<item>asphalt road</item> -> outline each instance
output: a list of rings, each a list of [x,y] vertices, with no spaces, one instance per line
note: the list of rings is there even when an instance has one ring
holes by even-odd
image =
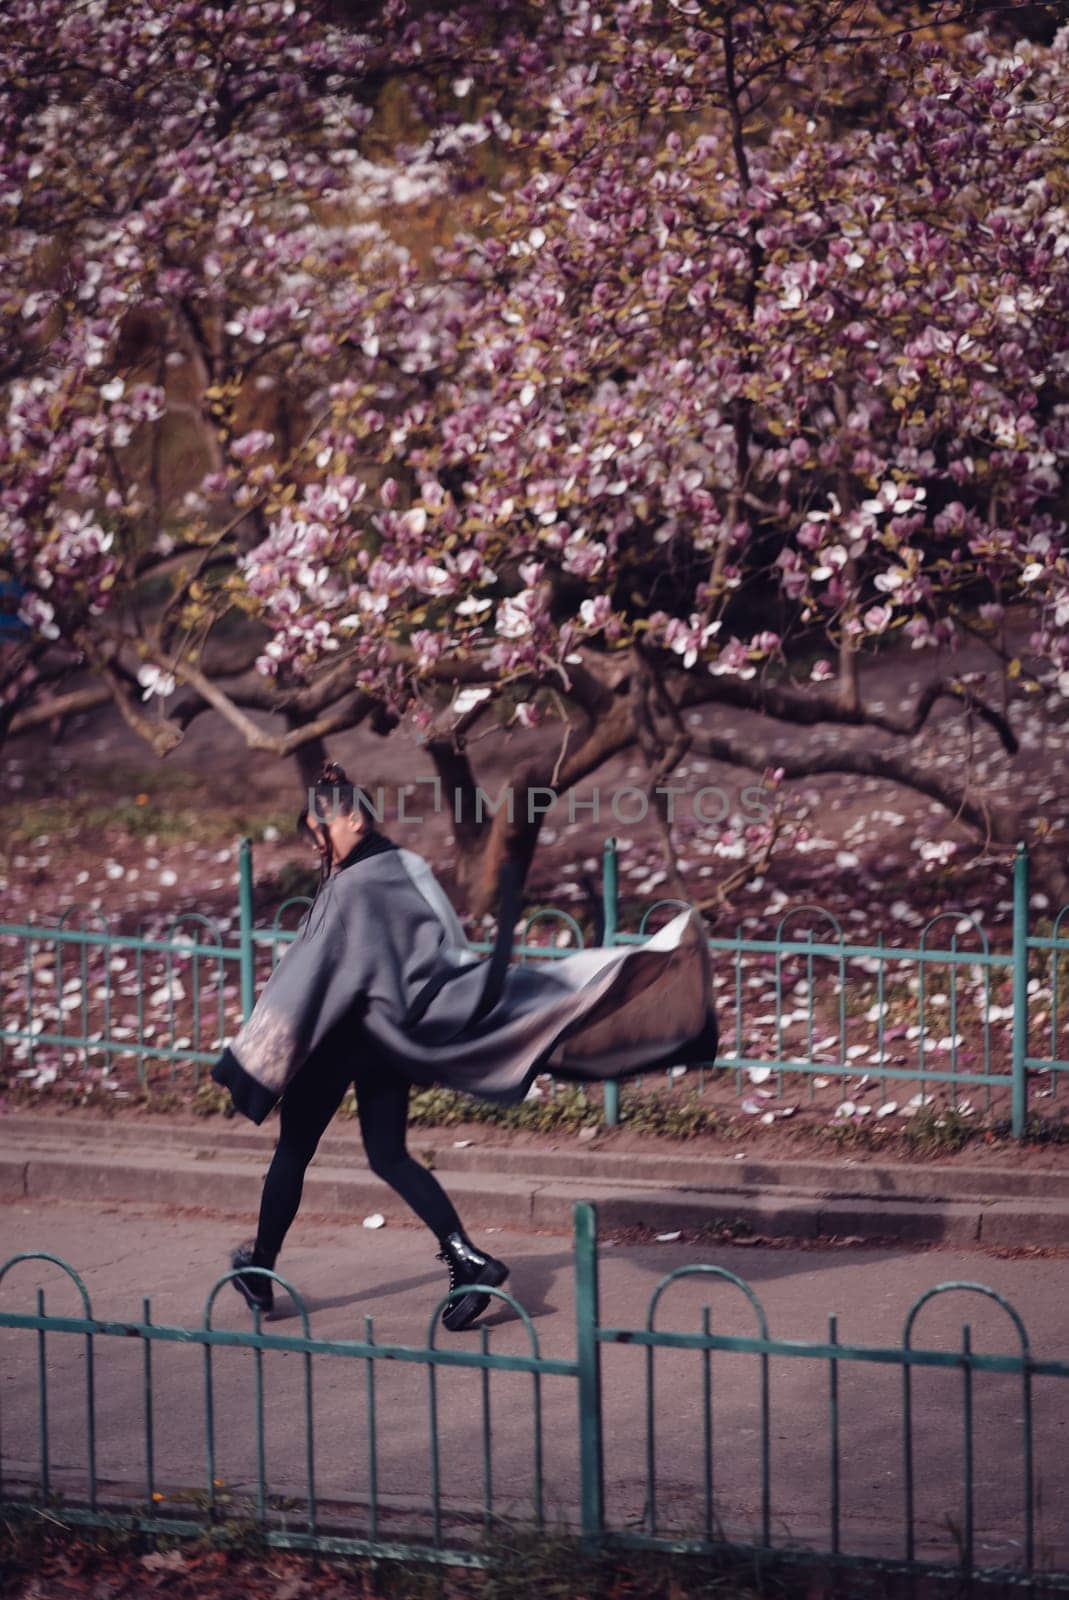
[[[602,1326],[642,1328],[653,1291],[668,1272],[700,1262],[723,1267],[748,1281],[776,1338],[822,1342],[835,1312],[842,1344],[897,1347],[911,1303],[936,1283],[981,1282],[1012,1300],[1024,1321],[1035,1357],[1066,1360],[1069,1258],[1010,1259],[967,1250],[694,1247],[660,1243],[605,1245],[601,1255]],[[0,1205],[0,1259],[31,1249],[59,1254],[83,1275],[97,1318],[141,1320],[146,1295],[156,1324],[202,1326],[206,1298],[242,1228],[230,1221],[135,1205]],[[391,1220],[382,1229],[299,1221],[279,1269],[302,1292],[317,1339],[364,1339],[370,1317],[376,1342],[421,1347],[446,1278],[429,1235]],[[838,1392],[842,1548],[892,1556],[904,1553],[903,1376],[899,1366],[841,1361]],[[831,1492],[828,1360],[779,1356],[769,1358],[771,1530],[774,1543],[829,1545]],[[1022,1380],[978,1372],[972,1388],[976,1551],[983,1565],[1013,1564],[1022,1558]],[[717,1352],[711,1362],[714,1524],[721,1533],[749,1543],[761,1534],[761,1360],[756,1355]],[[382,1532],[424,1525],[432,1497],[428,1368],[401,1361],[375,1362],[376,1467]],[[660,1350],[654,1361],[656,1510],[660,1528],[699,1532],[705,1517],[702,1358],[697,1352]],[[963,1528],[963,1372],[917,1370],[913,1386],[918,1554],[950,1555]],[[312,1361],[316,1492],[354,1532],[364,1529],[369,1480],[367,1361],[323,1353]],[[206,1488],[205,1359],[201,1346],[157,1343],[152,1358],[155,1485],[168,1509]],[[605,1504],[611,1527],[641,1529],[648,1511],[645,1352],[614,1344],[603,1350]],[[102,1485],[145,1496],[145,1368],[141,1340],[100,1336],[94,1341],[97,1453]],[[512,1264],[511,1290],[529,1314],[542,1355],[570,1360],[575,1354],[574,1285],[569,1237],[481,1231],[476,1238]],[[443,1520],[479,1512],[485,1491],[482,1384],[477,1370],[440,1370],[436,1384]],[[1069,1520],[1065,1464],[1069,1450],[1069,1379],[1034,1378],[1037,1549],[1044,1564],[1069,1567]],[[218,1495],[254,1493],[257,1479],[256,1366],[252,1351],[229,1349],[211,1357]],[[268,1352],[262,1361],[265,1475],[269,1494],[300,1500],[307,1479],[303,1356]],[[40,1477],[39,1348],[34,1331],[0,1329],[0,1448],[6,1485]],[[49,1467],[53,1487],[74,1496],[85,1486],[85,1336],[52,1332],[46,1341]],[[532,1504],[532,1378],[499,1372],[489,1380],[493,1509],[526,1519]],[[574,1524],[579,1500],[576,1384],[570,1376],[542,1378],[545,1508],[550,1524]],[[987,1297],[957,1292],[928,1303],[915,1322],[915,1347],[959,1349],[965,1320],[977,1351],[1014,1352],[1018,1338],[1004,1310]],[[657,1326],[697,1332],[707,1303],[716,1333],[755,1333],[756,1313],[744,1294],[727,1282],[689,1275],[661,1296]],[[0,1312],[32,1311],[39,1282],[51,1314],[79,1314],[75,1289],[54,1266],[20,1262],[0,1285]],[[529,1348],[529,1334],[509,1306],[487,1316],[491,1352],[517,1353]],[[243,1302],[225,1285],[214,1303],[213,1326],[243,1328],[252,1322]],[[301,1321],[282,1295],[267,1332],[298,1333]],[[478,1350],[480,1335],[438,1332],[439,1346]]]

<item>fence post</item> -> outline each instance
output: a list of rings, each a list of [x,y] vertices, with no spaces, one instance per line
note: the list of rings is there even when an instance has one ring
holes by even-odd
[[[1026,1062],[1029,1026],[1028,1001],[1029,870],[1029,862],[1025,844],[1019,841],[1016,846],[1013,886],[1012,959],[1013,965],[1011,1091],[1011,1130],[1014,1138],[1020,1140],[1024,1135],[1027,1112],[1027,1089]]]
[[[238,868],[239,904],[240,974],[240,995],[243,1020],[248,1020],[255,1003],[255,990],[253,928],[253,885],[252,846],[250,838],[245,837],[240,841]]]
[[[600,1346],[597,1335],[600,1318],[599,1305],[596,1210],[592,1204],[580,1202],[574,1206],[575,1291],[576,1305],[581,1512],[582,1539],[585,1545],[594,1546],[601,1540],[604,1520],[604,1496]]]
[[[615,944],[618,922],[618,864],[616,840],[611,836],[605,842],[603,853],[602,900],[603,916],[603,931],[602,944],[609,947]],[[604,1119],[607,1126],[616,1126],[619,1122],[619,1084],[613,1080],[605,1083],[603,1092],[604,1110]]]

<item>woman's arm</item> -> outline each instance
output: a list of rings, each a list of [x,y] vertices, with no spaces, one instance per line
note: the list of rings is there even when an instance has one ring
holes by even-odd
[[[212,1079],[229,1090],[236,1109],[256,1123],[262,1122],[298,1071],[327,1034],[351,1012],[358,1011],[366,991],[368,940],[350,937],[350,925],[358,911],[350,883],[339,893],[337,880],[330,880],[322,889],[296,937],[271,974],[252,1011],[213,1068]]]

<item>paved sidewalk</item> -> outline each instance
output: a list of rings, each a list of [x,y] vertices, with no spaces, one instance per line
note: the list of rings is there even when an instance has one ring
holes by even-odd
[[[1041,1170],[939,1161],[894,1164],[836,1158],[769,1162],[748,1154],[712,1155],[654,1140],[643,1152],[615,1151],[611,1142],[560,1135],[529,1145],[461,1141],[453,1129],[413,1130],[409,1147],[435,1169],[470,1224],[568,1229],[576,1200],[595,1201],[604,1227],[721,1228],[773,1238],[886,1240],[1003,1246],[1032,1245],[1069,1248],[1069,1159]],[[162,1118],[152,1121],[13,1113],[0,1117],[0,1197],[19,1199],[150,1200],[178,1207],[200,1206],[242,1214],[256,1211],[263,1174],[275,1142],[273,1130],[220,1119]],[[397,1207],[394,1196],[368,1171],[355,1124],[340,1122],[329,1129],[307,1178],[305,1206],[314,1213],[356,1217]]]
[[[749,1281],[764,1307],[773,1337],[822,1340],[836,1311],[840,1342],[897,1347],[910,1304],[936,1282],[978,1279],[1011,1299],[1023,1317],[1036,1356],[1065,1359],[1069,1260],[981,1258],[969,1250],[734,1248],[654,1243],[601,1249],[602,1324],[642,1328],[652,1293],[667,1272],[696,1263],[719,1265]],[[161,1206],[35,1200],[0,1204],[4,1256],[23,1250],[55,1251],[83,1274],[97,1318],[141,1320],[145,1295],[157,1324],[199,1325],[208,1293],[242,1227],[232,1218],[172,1216]],[[429,1236],[390,1217],[384,1229],[298,1221],[279,1268],[304,1296],[316,1338],[363,1339],[371,1316],[376,1341],[421,1347],[446,1278]],[[902,1375],[899,1367],[841,1363],[839,1380],[844,1548],[861,1553],[902,1554]],[[774,1358],[770,1361],[772,1494],[775,1542],[826,1542],[829,1536],[828,1371],[822,1360]],[[981,1372],[973,1379],[978,1550],[985,1565],[1020,1560],[1021,1381]],[[759,1360],[718,1352],[712,1362],[716,1511],[725,1533],[749,1542],[759,1532]],[[961,1521],[962,1374],[952,1368],[914,1376],[917,1508],[923,1550],[946,1559]],[[430,1505],[427,1370],[391,1360],[377,1364],[378,1478],[386,1530]],[[702,1518],[701,1361],[695,1353],[664,1350],[656,1353],[657,1503],[665,1524],[695,1528]],[[369,1483],[365,1363],[338,1355],[314,1358],[317,1494],[355,1520]],[[180,1344],[156,1344],[153,1357],[157,1486],[171,1510],[205,1485],[204,1350]],[[611,1527],[639,1527],[646,1503],[646,1354],[627,1345],[604,1348],[606,1507]],[[572,1360],[576,1337],[571,1238],[502,1229],[476,1236],[513,1265],[509,1288],[530,1314],[543,1354]],[[144,1352],[136,1339],[97,1337],[94,1342],[98,1453],[105,1485],[144,1486]],[[441,1372],[436,1386],[446,1511],[477,1510],[482,1495],[482,1400],[478,1372]],[[46,1337],[52,1484],[72,1494],[85,1482],[85,1337],[55,1333]],[[254,1363],[249,1350],[218,1350],[213,1359],[219,1493],[250,1492],[256,1472]],[[1069,1381],[1035,1379],[1036,1478],[1042,1492],[1037,1542],[1049,1562],[1069,1565],[1064,1465],[1069,1449]],[[302,1357],[278,1353],[263,1358],[266,1468],[270,1491],[301,1501],[305,1460]],[[34,1332],[0,1329],[4,1481],[32,1480],[39,1467],[38,1354]],[[497,1373],[491,1381],[494,1505],[526,1518],[531,1498],[531,1378]],[[542,1380],[549,1523],[574,1523],[578,1501],[576,1394],[572,1378]],[[915,1345],[960,1348],[962,1320],[969,1320],[975,1349],[1015,1351],[1016,1338],[1006,1314],[988,1298],[954,1292],[928,1305],[917,1320]],[[696,1332],[706,1303],[718,1333],[752,1334],[754,1310],[732,1285],[690,1277],[677,1281],[661,1300],[657,1326]],[[33,1310],[36,1284],[45,1285],[49,1314],[78,1314],[77,1296],[55,1267],[23,1261],[12,1268],[0,1289],[0,1310]],[[512,1310],[503,1307],[486,1317],[493,1352],[523,1352],[528,1337]],[[225,1285],[215,1302],[214,1326],[247,1328],[251,1317]],[[283,1294],[266,1332],[298,1332],[296,1310]],[[437,1342],[478,1350],[480,1334],[473,1331]]]

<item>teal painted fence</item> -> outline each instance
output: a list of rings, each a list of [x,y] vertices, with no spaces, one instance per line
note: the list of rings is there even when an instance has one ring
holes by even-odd
[[[770,939],[750,939],[742,928],[711,939],[722,1041],[716,1068],[733,1071],[740,1091],[759,1083],[777,1115],[791,1091],[811,1098],[820,1081],[863,1079],[878,1098],[865,1104],[876,1118],[897,1108],[894,1085],[907,1085],[919,1106],[937,1093],[965,1115],[1005,1106],[1015,1136],[1022,1137],[1028,1118],[1059,1109],[1059,1085],[1068,1068],[1069,907],[1059,911],[1043,935],[1031,927],[1027,853],[1019,845],[1014,870],[1012,934],[1008,949],[994,950],[978,919],[950,910],[928,920],[909,944],[855,942],[832,912],[808,904],[787,909]],[[54,923],[0,924],[0,1047],[5,1065],[35,1083],[95,1072],[105,1082],[115,1057],[134,1057],[142,1083],[149,1065],[167,1064],[173,1081],[196,1082],[253,1004],[257,987],[295,931],[284,924],[309,902],[296,896],[281,907],[269,928],[254,923],[251,844],[239,845],[237,925],[228,930],[201,914],[183,913],[150,937],[117,931],[99,914],[74,906]],[[661,900],[643,907],[632,930],[623,927],[615,841],[609,839],[603,853],[602,894],[603,943],[639,944],[685,901]],[[583,946],[583,930],[568,912],[547,906],[525,919],[515,950],[518,960],[550,960]],[[610,1083],[603,1092],[606,1122],[619,1120],[619,1089]],[[705,1067],[689,1079],[703,1084]]]
[[[1018,1311],[996,1291],[973,1282],[938,1283],[906,1310],[899,1342],[883,1347],[845,1343],[831,1316],[824,1339],[775,1338],[756,1289],[724,1267],[694,1263],[663,1275],[650,1296],[643,1319],[624,1326],[605,1325],[599,1308],[599,1255],[594,1207],[578,1204],[574,1218],[575,1344],[570,1356],[546,1356],[524,1307],[503,1289],[491,1292],[519,1324],[518,1352],[495,1354],[485,1324],[470,1348],[438,1348],[439,1300],[421,1347],[379,1341],[369,1316],[354,1339],[317,1339],[298,1291],[274,1273],[278,1293],[293,1297],[298,1332],[221,1326],[219,1295],[236,1314],[225,1274],[210,1290],[199,1325],[156,1323],[145,1299],[140,1320],[98,1318],[83,1280],[66,1263],[50,1255],[16,1255],[0,1269],[0,1365],[0,1501],[8,1511],[38,1505],[65,1521],[194,1534],[224,1523],[253,1527],[272,1545],[479,1565],[482,1535],[522,1525],[574,1533],[592,1547],[776,1556],[839,1565],[1069,1583],[1069,1538],[1062,1487],[1069,1362],[1036,1358]],[[967,1321],[948,1348],[919,1342],[919,1318],[953,1294],[961,1307],[997,1308],[1011,1348],[978,1349]],[[406,1437],[403,1463],[386,1460],[399,1423],[379,1393],[389,1371],[425,1388],[424,1422]],[[159,1443],[168,1413],[178,1411],[201,1436],[202,1478],[178,1483]],[[615,1374],[604,1363],[625,1350],[635,1353],[641,1377],[628,1388],[628,1439],[618,1437],[620,1410],[606,1422]],[[803,1440],[806,1487],[818,1516],[800,1529],[784,1441],[792,1430]],[[623,1457],[637,1464],[645,1507],[638,1520],[620,1511],[609,1488]],[[744,1416],[756,1467],[742,1513],[738,1511],[739,1393],[750,1383]],[[868,1392],[886,1374],[876,1415],[860,1429],[843,1393],[853,1371]],[[680,1330],[671,1319],[673,1296],[685,1282],[701,1288],[700,1326]],[[31,1309],[17,1303],[17,1287],[37,1277],[74,1300],[74,1314],[49,1313],[40,1282]],[[659,1447],[658,1424],[671,1408],[686,1421],[690,1458]],[[563,1384],[575,1403],[553,1411],[554,1481],[546,1470],[545,1390]],[[886,1483],[876,1514],[857,1515],[849,1493],[858,1474]],[[916,1390],[934,1375],[950,1387],[934,1434]],[[442,1416],[438,1385],[467,1371],[474,1398]],[[478,1491],[464,1499],[443,1463],[447,1450],[470,1458]],[[781,1363],[804,1368],[804,1406],[778,1400]],[[222,1445],[246,1451],[242,1492],[220,1477]],[[108,1467],[107,1434],[118,1418],[124,1428],[123,1475]],[[503,1511],[499,1487],[501,1459],[527,1486]],[[239,1421],[231,1403],[224,1431],[217,1416],[223,1388],[251,1397]],[[324,1444],[321,1386],[345,1425]],[[561,1504],[560,1457],[568,1449],[575,1495]],[[398,1513],[390,1470],[403,1473],[408,1508]],[[745,1311],[750,1330],[731,1331],[730,1299]],[[282,1397],[277,1357],[286,1357],[295,1374]],[[268,1425],[285,1398],[283,1447]],[[173,1354],[190,1352],[178,1398]],[[721,1421],[725,1393],[736,1407],[732,1432]],[[513,1382],[508,1404],[495,1399],[501,1382]],[[670,1384],[657,1377],[665,1360],[674,1360]],[[354,1489],[342,1504],[338,1474]]]

